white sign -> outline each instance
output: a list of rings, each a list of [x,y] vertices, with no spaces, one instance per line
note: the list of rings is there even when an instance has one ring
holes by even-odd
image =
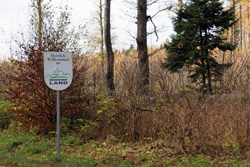
[[[63,90],[70,86],[73,77],[72,62],[72,52],[44,52],[44,78],[46,83],[48,87],[54,90]]]

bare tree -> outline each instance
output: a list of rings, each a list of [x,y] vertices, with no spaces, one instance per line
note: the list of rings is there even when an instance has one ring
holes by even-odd
[[[42,1],[44,0],[37,0],[37,7],[39,20],[38,23],[38,27],[39,41],[39,51],[42,51]]]
[[[138,0],[137,3],[137,38],[136,38],[138,50],[139,68],[139,77],[140,81],[139,85],[140,91],[145,93],[148,92],[149,80],[149,62],[147,44],[147,19],[148,21],[147,12],[147,0]]]
[[[100,33],[101,37],[100,42],[100,55],[102,59],[102,69],[104,66],[104,37],[103,30],[104,32],[103,27],[103,7],[102,0],[100,0],[99,5],[99,21]]]
[[[102,71],[103,69],[104,71],[104,33],[103,16],[103,6],[104,8],[103,0],[97,0],[99,1],[98,4],[96,4],[97,9],[93,12],[95,12],[93,17],[94,21],[98,24],[98,26],[95,31],[93,35],[95,37],[93,37],[94,39],[93,40],[95,44],[98,44],[99,48],[100,49],[99,54],[101,58]]]
[[[155,14],[151,15],[147,15],[147,9],[151,6],[160,2],[159,0],[138,0],[137,3],[137,38],[136,38],[138,54],[139,64],[139,79],[140,81],[139,86],[140,90],[143,94],[148,92],[149,82],[149,56],[147,46],[147,35],[151,33],[147,33],[147,22],[150,21],[154,27],[154,31],[150,34],[155,33],[158,41],[158,39],[157,28],[153,21],[153,18],[163,11],[168,10],[172,8],[171,4],[170,6],[168,5],[164,7],[159,8],[159,9]]]
[[[115,90],[114,81],[114,54],[112,48],[111,38],[111,34],[110,29],[111,31],[110,18],[111,4],[111,0],[105,0],[105,6],[104,19],[105,17],[104,23],[104,27],[105,45],[107,57],[107,72],[106,76],[107,86],[111,91],[114,91]]]

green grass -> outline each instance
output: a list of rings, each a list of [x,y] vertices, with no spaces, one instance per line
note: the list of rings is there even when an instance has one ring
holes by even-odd
[[[20,132],[18,133],[14,130],[4,131],[0,131],[0,166],[22,166],[26,167],[45,166],[87,166],[85,167],[94,166],[118,166],[122,167],[131,166],[143,166],[147,167],[156,166],[173,166],[196,167],[223,166],[232,166],[236,167],[243,166],[250,166],[250,162],[248,160],[249,156],[244,159],[235,156],[223,154],[213,155],[195,154],[197,155],[187,155],[174,150],[169,150],[169,148],[158,148],[152,143],[107,143],[103,141],[95,141],[93,140],[86,142],[72,135],[68,135],[61,138],[61,161],[56,161],[56,138],[47,136],[47,137],[34,134],[33,132]]]
[[[83,162],[75,160],[71,160],[66,156],[62,155],[62,160],[57,162],[56,157],[56,146],[55,139],[50,139],[33,134],[29,133],[21,133],[7,132],[9,133],[0,132],[0,165],[11,166],[68,166],[90,166],[90,164],[86,162]]]

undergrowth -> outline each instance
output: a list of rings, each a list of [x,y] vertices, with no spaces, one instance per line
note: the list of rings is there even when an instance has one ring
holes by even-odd
[[[248,160],[250,156],[249,151],[243,155],[239,152],[237,154],[222,152],[215,154],[204,153],[190,154],[189,155],[180,150],[177,150],[167,146],[167,144],[163,140],[159,140],[148,142],[117,142],[105,140],[99,141],[91,140],[87,142],[73,135],[63,136],[61,140],[61,161],[56,161],[56,138],[54,137],[37,135],[32,132],[21,132],[17,133],[13,130],[0,131],[0,165],[9,166],[27,166],[25,167],[34,166],[185,166],[189,167],[191,166],[195,167],[220,166],[246,166],[250,165],[250,161]]]
[[[187,77],[188,71],[182,70],[174,74],[161,68],[160,64],[164,59],[166,52],[160,51],[150,58],[150,80],[149,91],[144,94],[139,93],[138,67],[135,55],[128,56],[118,52],[116,53],[115,78],[116,91],[111,95],[105,87],[105,75],[97,58],[91,55],[77,62],[83,71],[79,71],[79,75],[84,76],[84,80],[75,85],[77,90],[63,93],[64,102],[62,102],[61,129],[62,134],[61,143],[61,161],[56,162],[56,141],[55,122],[56,104],[53,91],[48,89],[48,96],[51,100],[40,101],[36,99],[36,92],[30,91],[31,95],[26,99],[30,107],[22,103],[22,98],[16,98],[21,101],[19,105],[7,100],[14,94],[8,92],[10,87],[15,88],[12,84],[1,84],[1,91],[0,112],[0,165],[11,166],[115,166],[249,166],[250,134],[250,97],[249,92],[250,78],[248,65],[250,60],[247,54],[232,53],[233,66],[224,73],[213,85],[213,94],[202,94],[199,83],[192,83]],[[6,78],[0,77],[2,83],[6,81],[12,83],[7,76],[16,67],[7,61],[1,70],[6,73]],[[37,94],[43,98],[44,92],[39,88],[42,93]],[[21,121],[17,116],[21,117],[20,112],[24,114]],[[21,95],[27,95],[26,93],[18,90]],[[41,102],[42,108],[36,102]],[[242,59],[235,59],[238,55]],[[43,74],[39,77],[43,81]],[[36,108],[40,108],[40,114]],[[17,83],[20,82],[17,76]],[[32,85],[27,86],[33,89]],[[26,83],[26,79],[21,82]],[[36,118],[45,118],[40,120]],[[47,123],[49,118],[50,124]]]

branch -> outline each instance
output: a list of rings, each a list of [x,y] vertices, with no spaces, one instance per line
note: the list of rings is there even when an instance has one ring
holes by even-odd
[[[147,4],[147,6],[150,6],[158,2],[160,0],[155,0]]]
[[[173,5],[171,5],[169,6],[164,8],[157,11],[152,17],[153,18],[160,13],[166,10],[171,10],[173,7]]]
[[[158,42],[159,37],[157,33],[156,26],[153,21],[151,16],[148,16],[150,20],[154,27],[154,32],[157,38],[156,41]]]
[[[136,37],[132,35],[130,31],[129,30],[125,30],[135,41],[136,39]]]
[[[148,109],[136,108],[131,108],[131,109],[120,111],[122,112],[115,113],[108,117],[107,119],[103,120],[103,122],[101,122],[97,128],[97,129],[101,127],[102,125],[113,117],[118,114],[120,114],[124,112],[127,112],[135,110],[143,111],[147,111],[153,113],[151,112],[155,112],[153,111]]]
[[[136,108],[132,108],[130,109],[121,111],[120,113],[124,112],[128,112],[134,110],[144,111],[155,112],[153,111],[148,109]]]
[[[164,49],[165,48],[160,48],[158,49],[153,52],[147,55],[150,56],[148,57],[152,56],[158,52]]]

